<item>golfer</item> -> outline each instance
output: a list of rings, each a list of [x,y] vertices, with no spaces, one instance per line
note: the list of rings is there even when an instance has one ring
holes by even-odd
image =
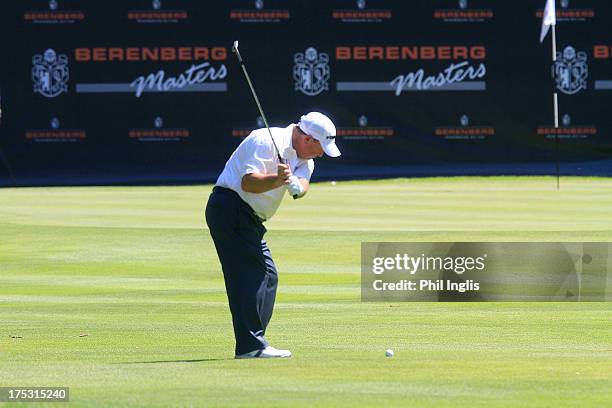
[[[264,236],[266,229],[263,224],[274,215],[286,191],[292,196],[302,198],[308,190],[310,178],[314,169],[314,158],[321,157],[325,153],[333,158],[341,155],[335,143],[336,128],[328,117],[318,112],[311,112],[301,117],[298,125],[292,124],[285,128],[270,128],[271,133],[284,163],[280,162],[274,145],[267,128],[254,130],[235,150],[225,165],[208,200],[205,216],[222,267],[233,324],[236,344],[235,358],[260,358],[291,357],[291,351],[279,350],[269,345],[264,336],[268,324],[271,318],[275,301],[278,279],[276,268]]]

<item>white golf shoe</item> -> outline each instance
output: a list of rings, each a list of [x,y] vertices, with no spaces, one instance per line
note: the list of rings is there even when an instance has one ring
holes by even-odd
[[[236,359],[266,358],[287,358],[292,356],[292,353],[288,350],[279,350],[271,346],[267,346],[266,348],[258,350],[251,351],[251,352],[235,356]]]

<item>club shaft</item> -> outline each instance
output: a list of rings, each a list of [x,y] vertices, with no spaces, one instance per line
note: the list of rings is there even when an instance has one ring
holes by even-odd
[[[267,119],[260,103],[257,95],[249,75],[243,62],[241,58],[239,58],[240,64],[250,89],[259,111],[262,118],[267,129],[280,162],[282,163],[283,161],[280,155],[280,152],[276,144],[271,132]]]
[[[276,144],[272,134],[266,117],[255,90],[245,65],[236,45],[233,49],[239,62],[252,94],[265,125],[270,137],[277,155],[279,162],[285,164],[285,162],[282,158],[279,150]],[[296,195],[293,195],[293,199],[296,199],[300,196]]]

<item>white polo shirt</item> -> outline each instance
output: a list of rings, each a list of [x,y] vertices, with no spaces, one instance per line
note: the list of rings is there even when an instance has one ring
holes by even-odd
[[[241,185],[242,177],[246,174],[256,173],[269,174],[277,174],[277,168],[279,161],[267,128],[253,130],[250,135],[243,140],[227,161],[224,169],[217,180],[216,185],[234,190],[248,204],[263,221],[269,220],[275,213],[288,187],[284,186],[262,193],[251,193],[243,191]],[[285,128],[270,127],[273,136],[282,158],[288,163],[293,175],[310,180],[314,167],[314,160],[300,159],[292,145],[292,133],[295,123]]]

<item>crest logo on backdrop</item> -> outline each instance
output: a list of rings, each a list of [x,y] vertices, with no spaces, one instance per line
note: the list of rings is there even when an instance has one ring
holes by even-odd
[[[365,115],[361,115],[358,119],[358,123],[360,127],[364,127],[368,126],[368,119]]]
[[[329,89],[330,70],[329,63],[329,55],[325,53],[319,53],[314,47],[310,47],[303,53],[296,53],[294,56],[294,63],[293,76],[295,80],[295,90],[303,93],[309,96],[314,96]]]
[[[156,116],[154,120],[154,124],[155,128],[159,129],[163,127],[163,120],[160,116]]]
[[[556,84],[556,88],[562,92],[569,95],[575,94],[582,90],[587,88],[588,69],[586,52],[580,51],[577,52],[572,46],[568,46],[561,52],[557,52],[556,56],[557,60],[553,66],[553,75]]]
[[[562,118],[562,122],[563,126],[567,126],[566,127],[571,125],[571,116],[568,114],[564,114]]]
[[[32,78],[34,86],[33,91],[46,97],[52,98],[68,91],[69,68],[68,67],[68,57],[63,54],[58,54],[52,49],[48,49],[42,54],[36,54],[33,58]]]

